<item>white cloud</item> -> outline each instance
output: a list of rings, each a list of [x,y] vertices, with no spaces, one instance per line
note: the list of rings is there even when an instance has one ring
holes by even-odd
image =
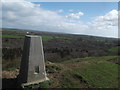
[[[118,14],[117,10],[113,10],[102,16],[100,16],[96,17],[93,21],[88,24],[83,23],[79,20],[80,22],[73,21],[74,19],[78,19],[84,14],[83,12],[73,13],[68,15],[69,18],[64,17],[66,16],[59,15],[59,13],[55,11],[46,10],[44,9],[39,5],[34,4],[30,2],[24,1],[20,2],[2,2],[3,7],[2,8],[2,21],[3,27],[21,28],[22,29],[31,29],[43,31],[60,32],[70,33],[79,34],[93,35],[100,36],[113,37],[117,37],[117,18],[118,20],[117,14]],[[60,12],[64,11],[61,8]]]
[[[101,35],[109,37],[111,36],[114,37],[118,37],[118,11],[117,10],[113,10],[109,12],[102,16],[100,16],[96,17],[93,21],[89,23],[89,29],[93,31],[93,33],[97,35]]]
[[[65,17],[72,19],[80,19],[81,16],[85,14],[83,12],[80,12],[76,13],[71,13]]]
[[[55,12],[47,10],[45,10],[40,7],[36,7],[36,4],[34,4],[29,2],[23,1],[25,2],[18,2],[20,3],[14,2],[6,2],[4,3],[3,1],[3,18],[2,16],[3,23],[3,27],[12,27],[16,28],[31,29],[36,29],[46,31],[59,32],[74,33],[80,31],[76,28],[81,28],[83,30],[85,29],[83,24],[79,23],[79,26],[78,24],[69,22],[69,19],[65,19],[67,18],[64,16],[59,15],[55,10]],[[62,11],[61,9],[60,11]]]
[[[65,10],[61,9],[56,12],[60,13],[65,12],[63,11]]]
[[[28,29],[33,28],[31,29],[38,28],[36,29],[40,28],[38,29],[43,28],[41,29],[45,28],[44,30],[48,28],[58,26],[56,25],[62,22],[64,22],[64,18],[56,13],[48,10],[45,10],[39,7],[36,7],[36,5],[32,3],[28,2],[24,1],[26,2],[18,2],[20,3],[15,2],[9,3],[11,2],[5,3],[3,3],[3,26],[6,27],[10,27],[25,28],[30,28]]]
[[[117,10],[113,10],[109,12],[103,16],[100,16],[96,17],[94,21],[90,23],[92,24],[91,25],[92,27],[97,29],[98,30],[105,29],[103,30],[108,30],[109,29],[110,31],[111,28],[115,30],[116,31],[118,30],[116,29],[118,26],[118,11]]]
[[[70,12],[71,12],[75,11],[72,9],[67,10]]]
[[[99,23],[104,22],[104,24],[115,26],[117,26],[118,22],[117,23],[118,17],[118,11],[117,10],[113,10],[109,12],[103,16],[100,16],[95,19],[95,22],[101,22]]]
[[[1,0],[1,2],[24,2],[24,0]]]

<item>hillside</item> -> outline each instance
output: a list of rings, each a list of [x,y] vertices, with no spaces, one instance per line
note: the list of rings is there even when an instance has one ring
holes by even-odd
[[[114,38],[97,37],[93,36],[81,35],[66,34],[60,33],[54,33],[37,31],[27,30],[21,30],[4,28],[2,31],[2,71],[3,69],[2,75],[3,75],[2,79],[3,84],[3,88],[13,87],[18,88],[17,81],[17,75],[19,74],[19,70],[21,59],[23,47],[24,39],[24,37],[28,31],[30,35],[37,35],[42,36],[44,51],[46,69],[48,78],[50,79],[50,81],[39,84],[41,85],[36,85],[30,86],[24,89],[39,88],[118,88],[119,84],[120,75],[118,73],[120,66],[120,61],[119,63],[120,57],[118,56],[119,52],[120,46],[118,42],[118,39]]]
[[[120,67],[120,63],[118,63],[118,60],[120,60],[120,58],[117,56],[105,56],[103,57],[98,57],[80,58],[69,60],[59,63],[46,62],[46,67],[47,75],[50,80],[50,81],[39,84],[41,85],[32,86],[26,87],[29,88],[118,88],[119,78],[120,78],[118,74],[118,70]],[[3,76],[4,78],[8,78],[9,80],[3,80],[3,87],[17,87],[16,83],[16,79],[15,79],[19,73],[18,74],[18,70],[15,70],[11,71],[5,71],[3,72]],[[116,62],[111,62],[111,60],[117,60]],[[7,84],[8,82],[9,81],[9,83],[11,79],[11,84]]]
[[[7,29],[3,29],[2,33],[3,33],[2,37],[3,51],[3,59],[13,59],[17,57],[21,57],[24,40],[24,36],[26,35],[26,32],[29,32],[29,34],[34,35],[38,35],[42,36],[43,42],[44,51],[45,55],[45,60],[53,62],[60,62],[66,60],[75,58],[79,58],[95,56],[104,56],[117,55],[119,50],[114,48],[119,48],[118,39],[112,38],[107,38],[91,36],[83,35],[74,35],[70,34],[52,33],[48,32],[34,31],[25,30]],[[7,55],[8,52],[12,54],[11,55]]]

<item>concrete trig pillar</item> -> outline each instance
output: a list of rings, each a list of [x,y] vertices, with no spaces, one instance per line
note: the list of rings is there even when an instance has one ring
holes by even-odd
[[[22,84],[23,87],[31,84],[34,84],[42,82],[48,80],[47,75],[46,77],[45,65],[44,56],[43,49],[42,38],[40,36],[26,35],[25,38],[23,50],[23,53],[21,61],[20,70],[18,78],[18,82],[21,84]]]

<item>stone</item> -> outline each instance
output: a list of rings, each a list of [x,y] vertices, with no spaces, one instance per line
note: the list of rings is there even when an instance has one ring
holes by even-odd
[[[20,69],[18,79],[19,84],[23,85],[21,86],[23,87],[28,85],[35,84],[46,81],[47,80],[49,80],[46,75],[45,66],[44,56],[43,49],[42,38],[40,36],[26,35],[25,38],[23,50],[23,53],[21,61]]]

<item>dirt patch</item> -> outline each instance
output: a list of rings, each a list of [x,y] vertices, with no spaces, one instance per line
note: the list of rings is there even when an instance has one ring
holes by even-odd
[[[19,73],[19,70],[17,69],[13,71],[3,71],[2,74],[2,89],[13,88],[17,89],[18,88],[17,81],[17,77]]]
[[[17,69],[14,71],[3,71],[2,74],[2,78],[17,78],[18,73],[19,75],[19,70]]]

